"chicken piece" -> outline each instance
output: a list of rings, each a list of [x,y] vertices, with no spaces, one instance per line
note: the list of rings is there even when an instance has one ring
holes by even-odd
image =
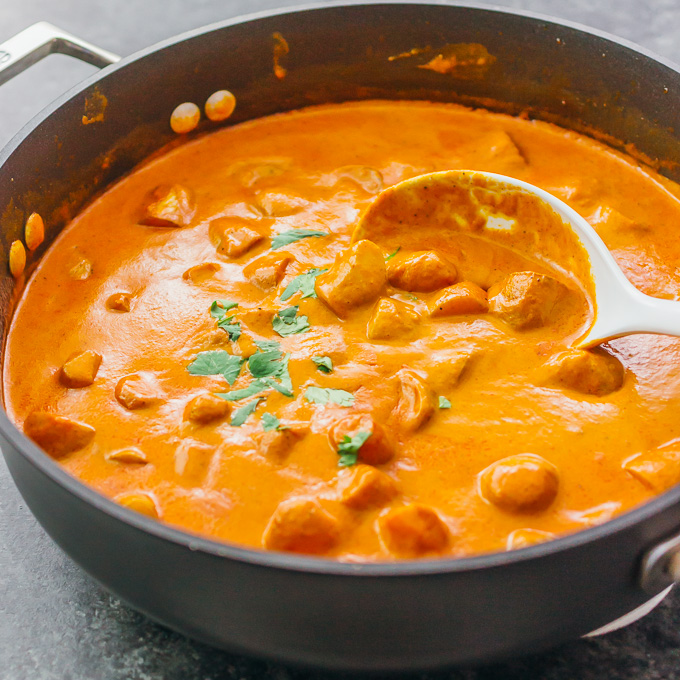
[[[375,306],[367,325],[367,337],[371,340],[389,340],[407,335],[416,327],[420,317],[414,306],[392,298],[381,298]]]
[[[351,438],[360,432],[367,432],[371,434],[358,451],[358,459],[370,465],[377,465],[386,463],[394,457],[395,453],[394,445],[386,429],[381,424],[377,423],[369,413],[354,413],[335,422],[329,432],[329,439],[332,446],[336,451],[346,435]]]
[[[528,528],[523,529],[518,529],[510,533],[507,538],[506,549],[511,550],[519,549],[550,540],[555,537],[554,533]]]
[[[330,550],[339,543],[341,535],[339,519],[322,507],[318,500],[306,498],[292,498],[281,503],[274,513],[263,535],[263,544],[267,549],[310,554],[322,554]]]
[[[192,267],[188,269],[183,273],[182,278],[193,283],[200,283],[207,280],[213,276],[216,272],[220,270],[220,265],[212,262],[206,262]]]
[[[442,553],[448,546],[451,539],[450,532],[447,526],[435,510],[427,506],[414,503],[391,510],[379,520],[381,538],[390,552],[399,557],[408,558],[416,558],[431,554]]]
[[[60,381],[66,386],[72,388],[78,388],[91,385],[94,381],[100,366],[102,360],[102,356],[96,352],[89,350],[84,352],[74,354],[65,362],[60,371]]]
[[[258,451],[263,455],[269,458],[280,462],[284,460],[290,453],[295,444],[303,438],[308,433],[308,427],[288,427],[281,429],[275,429],[256,434],[256,440]]]
[[[329,271],[316,278],[316,291],[319,298],[339,316],[343,317],[354,308],[373,301],[378,297],[385,284],[386,279],[384,258],[381,250],[375,243],[361,239],[339,255]]]
[[[448,287],[441,291],[430,307],[430,316],[435,317],[472,314],[483,314],[487,312],[489,307],[486,291],[473,283],[466,281]]]
[[[189,439],[183,439],[175,451],[175,471],[177,475],[181,477],[183,481],[191,486],[199,486],[203,484],[207,475],[212,460],[215,452],[215,447],[200,441]]]
[[[526,271],[513,273],[500,283],[493,286],[489,291],[490,311],[517,330],[527,330],[539,327],[546,324],[550,319],[552,311],[559,299],[567,290],[565,286],[552,277],[534,272]]]
[[[596,348],[591,350],[570,349],[559,353],[544,364],[543,370],[548,376],[546,383],[552,386],[563,387],[571,389],[581,393],[596,396],[604,396],[621,388],[624,382],[625,374],[624,368],[618,359],[601,348]]]
[[[397,404],[392,413],[392,417],[399,426],[408,431],[416,431],[430,419],[435,411],[437,403],[436,395],[426,381],[419,373],[407,368],[403,368],[397,373],[399,397]]]
[[[428,384],[438,393],[447,392],[458,385],[464,373],[469,367],[478,352],[473,349],[462,349],[460,350],[442,350],[431,353],[424,364],[428,379]]]
[[[190,193],[187,189],[179,185],[168,187],[158,187],[152,192],[151,201],[145,208],[143,216],[140,221],[142,225],[158,227],[184,227],[189,225],[194,216],[196,209]]]
[[[519,149],[508,133],[502,130],[494,130],[475,139],[473,143],[463,149],[465,159],[464,166],[474,170],[478,170],[503,174],[515,177],[522,174],[526,168],[527,164]]]
[[[131,307],[131,294],[122,292],[112,294],[107,300],[106,305],[107,309],[113,311],[126,313],[130,311]]]
[[[154,377],[146,373],[142,372],[122,377],[118,382],[115,389],[115,394],[116,398],[120,404],[129,410],[134,410],[147,407],[152,406],[162,401],[163,395]]]
[[[497,461],[479,473],[480,492],[484,499],[502,509],[513,513],[535,513],[545,510],[555,499],[559,486],[559,476],[556,466],[539,456],[532,454],[520,454],[507,457]]]
[[[276,218],[290,216],[301,212],[310,202],[298,195],[279,190],[280,191],[264,191],[259,193],[256,200],[258,206],[265,215]]]
[[[434,251],[421,251],[402,256],[398,256],[389,262],[387,270],[387,275],[389,283],[397,288],[411,292],[431,292],[453,284],[457,281],[457,271],[456,266]]]
[[[133,447],[123,449],[107,453],[105,457],[107,460],[125,464],[138,465],[144,465],[148,463],[147,455],[142,451]]]
[[[608,205],[600,205],[586,220],[593,226],[609,247],[630,243],[634,239],[639,239],[641,236],[650,231],[649,227],[633,220]]]
[[[395,497],[398,493],[397,483],[388,475],[369,465],[357,465],[352,471],[348,483],[341,492],[341,503],[355,510],[363,510],[382,507]]]
[[[378,193],[383,189],[383,176],[379,171],[372,167],[360,165],[349,165],[340,168],[331,174],[336,178],[336,186],[342,186],[348,184],[356,186],[372,196]]]
[[[244,308],[238,308],[236,317],[238,321],[245,323],[248,328],[261,335],[269,335],[272,330],[272,320],[278,311],[275,307],[263,306],[262,307]]]
[[[83,258],[74,265],[69,271],[69,275],[73,280],[82,281],[89,279],[93,272],[93,266],[91,261],[87,258]]]
[[[266,238],[263,235],[251,228],[245,226],[229,231],[225,231],[216,250],[219,254],[226,255],[231,258],[238,258],[250,250]]]
[[[61,458],[67,454],[84,448],[91,442],[95,434],[95,429],[89,425],[66,417],[43,411],[34,411],[28,415],[24,423],[24,431],[28,437],[34,441],[37,445],[54,458]]]
[[[290,253],[283,251],[266,254],[247,265],[243,270],[244,276],[253,284],[263,290],[267,291],[276,287],[282,281],[288,265],[295,259]]]
[[[116,496],[115,500],[121,505],[131,510],[155,519],[159,519],[159,512],[156,504],[154,500],[149,494],[143,493],[126,493]]]
[[[186,404],[183,415],[184,420],[188,420],[198,424],[203,425],[224,418],[229,415],[232,409],[232,405],[228,402],[210,393],[198,394]]]
[[[623,469],[655,493],[659,494],[680,483],[680,444],[673,444],[639,453],[625,460],[622,465]]]

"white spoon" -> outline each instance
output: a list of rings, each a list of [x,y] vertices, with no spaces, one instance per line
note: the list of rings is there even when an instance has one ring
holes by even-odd
[[[680,303],[645,295],[632,285],[619,268],[604,242],[586,220],[562,201],[542,189],[517,179],[493,173],[461,170],[425,174],[399,183],[381,192],[363,215],[354,232],[353,241],[365,238],[378,242],[385,241],[397,223],[403,234],[413,235],[429,230],[440,238],[443,230],[464,231],[483,238],[493,232],[493,239],[513,249],[523,250],[526,256],[560,265],[566,274],[589,273],[594,285],[588,286],[595,306],[592,325],[575,344],[581,348],[592,347],[610,339],[632,334],[651,333],[680,336]],[[564,258],[569,249],[563,240],[575,237],[580,257]],[[540,219],[551,222],[552,230],[531,230]]]

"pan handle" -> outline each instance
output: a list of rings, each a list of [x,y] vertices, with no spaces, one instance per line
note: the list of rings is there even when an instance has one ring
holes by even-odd
[[[680,582],[680,534],[676,534],[659,543],[645,553],[642,561],[640,579],[640,585],[647,593],[654,594],[674,583]]]
[[[78,38],[46,22],[39,22],[29,27],[3,43],[0,43],[0,85],[7,81],[43,58],[53,53],[65,54],[79,59],[100,68],[110,65],[120,60],[118,55],[97,47]]]

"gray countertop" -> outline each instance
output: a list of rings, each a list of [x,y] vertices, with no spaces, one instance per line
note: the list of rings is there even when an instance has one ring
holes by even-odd
[[[26,508],[0,458],[0,677],[9,680],[137,680],[302,679],[326,677],[321,673],[309,673],[223,653],[168,631],[127,607],[90,580],[49,539]],[[124,55],[185,30],[241,14],[294,3],[277,0],[1,0],[0,5],[0,42],[36,21],[47,20],[99,46]],[[680,591],[673,593],[646,618],[624,629],[599,638],[572,642],[552,652],[492,666],[418,677],[457,680],[587,680],[605,678],[616,680],[672,680],[680,678]],[[550,14],[612,32],[680,62],[680,0],[504,0],[494,4]],[[42,62],[0,89],[0,148],[42,107],[95,69],[60,55]]]

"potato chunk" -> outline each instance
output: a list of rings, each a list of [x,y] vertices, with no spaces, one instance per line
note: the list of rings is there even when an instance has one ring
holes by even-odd
[[[140,221],[141,225],[160,227],[184,227],[190,224],[196,209],[190,193],[187,189],[179,185],[168,187],[158,187],[152,192],[151,201],[145,208],[143,217]]]
[[[552,277],[529,271],[513,273],[503,281],[493,286],[489,291],[490,311],[517,330],[526,330],[539,327],[547,323],[558,300],[567,289],[564,285]]]
[[[436,406],[436,395],[422,376],[411,369],[404,368],[397,373],[399,396],[397,404],[392,412],[392,416],[396,423],[408,431],[415,431],[427,422],[433,416]]]
[[[472,314],[483,314],[487,312],[489,307],[486,291],[473,283],[466,281],[448,287],[441,291],[430,307],[430,316],[435,317]]]
[[[159,512],[156,503],[150,495],[145,493],[126,493],[115,497],[115,500],[121,505],[131,510],[155,519],[159,519]]]
[[[358,458],[365,463],[372,465],[384,464],[393,458],[395,454],[395,449],[386,429],[381,425],[368,413],[356,413],[347,416],[335,422],[329,433],[329,439],[332,447],[337,450],[339,445],[343,440],[345,436],[353,437],[360,432],[367,432],[371,434],[358,451]]]
[[[231,258],[238,258],[253,248],[265,238],[262,234],[248,227],[242,227],[229,231],[225,231],[221,239],[217,248],[218,253],[229,256]]]
[[[261,454],[279,462],[286,458],[290,453],[294,445],[304,437],[306,433],[305,429],[298,427],[290,427],[283,429],[275,429],[259,433],[256,438],[258,450]]]
[[[479,475],[480,489],[483,498],[504,510],[517,513],[535,513],[546,509],[554,500],[557,494],[559,485],[559,475],[556,467],[542,457],[532,454],[520,454],[507,457],[496,462],[484,469]]]
[[[357,465],[352,471],[348,484],[342,491],[341,502],[345,505],[356,510],[364,510],[383,506],[395,497],[398,493],[397,483],[388,475],[369,465]]]
[[[384,257],[380,248],[371,241],[360,240],[338,256],[329,271],[316,278],[316,291],[320,299],[341,318],[354,308],[375,300],[385,285],[386,278]]]
[[[550,540],[555,537],[554,533],[528,528],[514,530],[508,536],[506,546],[506,550],[511,550],[523,548],[532,545]]]
[[[151,406],[159,403],[162,399],[162,393],[155,379],[149,374],[141,372],[122,377],[118,382],[115,389],[115,395],[120,404],[129,410],[134,410]]]
[[[198,394],[186,404],[183,415],[184,419],[203,425],[225,417],[231,412],[232,407],[230,403],[210,393]]]
[[[89,350],[84,352],[75,354],[70,357],[62,367],[60,373],[60,379],[63,384],[71,388],[78,388],[91,385],[94,381],[100,366],[102,360],[102,356],[96,352]]]
[[[95,429],[89,425],[66,417],[43,411],[34,411],[28,415],[24,423],[24,431],[29,438],[54,458],[61,458],[67,454],[84,448],[91,442],[95,434]]]
[[[396,258],[389,262],[387,273],[389,283],[399,289],[414,292],[431,292],[453,284],[457,281],[457,269],[453,264],[434,251],[423,251]]]
[[[450,542],[450,533],[448,527],[435,510],[427,506],[415,503],[391,510],[385,516],[380,519],[380,534],[388,550],[397,556],[407,558],[415,558],[435,553],[440,553],[447,548]]]
[[[376,305],[367,325],[367,337],[372,340],[389,340],[407,335],[415,328],[420,317],[415,308],[411,305],[392,298],[381,298]]]
[[[263,290],[267,291],[276,287],[282,280],[288,266],[295,258],[289,253],[285,252],[274,252],[266,254],[247,265],[243,270],[244,276],[253,284]]]
[[[543,369],[548,375],[547,384],[567,388],[586,394],[597,396],[604,396],[622,388],[625,376],[624,368],[618,359],[601,348],[589,350],[569,349],[554,356],[544,365]]]
[[[337,545],[340,539],[340,522],[336,517],[322,507],[318,500],[302,498],[292,498],[281,503],[274,513],[263,535],[263,542],[266,549],[311,554],[323,554]]]
[[[662,493],[680,482],[680,445],[675,444],[653,449],[639,453],[624,461],[622,467],[644,485],[656,493]]]

